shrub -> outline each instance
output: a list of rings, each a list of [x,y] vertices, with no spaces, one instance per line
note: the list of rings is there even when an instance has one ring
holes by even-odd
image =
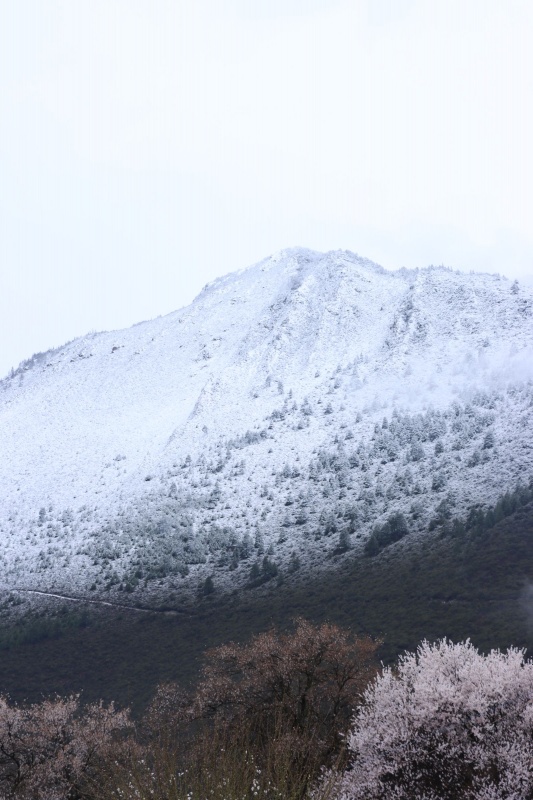
[[[282,634],[272,630],[254,637],[247,645],[227,644],[211,650],[198,686],[190,695],[171,684],[161,686],[140,728],[142,754],[131,747],[113,762],[106,784],[107,798],[140,797],[155,800],[182,800],[186,798],[283,798],[297,800],[305,796],[310,784],[316,781],[323,764],[337,765],[354,706],[359,703],[368,680],[375,675],[374,654],[378,644],[367,638],[356,638],[334,625],[325,624],[317,626],[300,619],[292,632]]]
[[[316,777],[323,764],[333,762],[342,747],[343,735],[347,732],[353,710],[360,702],[365,688],[377,669],[374,658],[378,644],[367,637],[357,638],[335,625],[327,624],[316,626],[302,619],[297,619],[294,632],[280,633],[273,630],[257,635],[246,645],[229,644],[218,647],[208,653],[208,660],[191,705],[191,716],[198,720],[212,720],[218,728],[226,731],[229,739],[245,739],[258,767],[262,769],[284,757],[283,773],[294,775],[300,788],[295,794],[300,795],[305,788],[301,783],[301,775],[307,775],[305,782]],[[292,765],[288,771],[287,756]]]
[[[10,704],[4,697],[0,697],[0,797],[7,798],[67,800],[85,796],[84,790],[90,784],[101,759],[105,757],[110,750],[116,734],[129,726],[128,712],[116,711],[113,705],[106,707],[101,703],[92,705],[80,711],[78,695],[51,700],[25,707]]]
[[[524,661],[524,652],[513,648],[504,653],[493,651],[484,657],[469,642],[455,645],[444,640],[434,645],[424,642],[415,654],[410,653],[401,658],[397,670],[385,669],[365,693],[366,704],[358,712],[347,743],[354,759],[351,768],[341,776],[335,790],[335,797],[365,800],[410,800],[415,797],[430,800],[500,800],[504,798],[533,799],[533,663]]]
[[[204,596],[208,596],[214,593],[215,589],[214,582],[212,576],[208,576],[203,583],[201,587],[200,594]]]

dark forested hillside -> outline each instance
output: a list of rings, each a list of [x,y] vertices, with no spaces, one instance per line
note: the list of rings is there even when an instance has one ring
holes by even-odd
[[[147,702],[156,684],[162,680],[195,681],[205,648],[230,640],[243,641],[274,623],[287,628],[296,615],[315,621],[329,620],[382,639],[381,656],[388,663],[404,648],[413,649],[421,639],[446,636],[456,641],[470,637],[482,650],[513,645],[533,648],[533,502],[525,502],[491,527],[479,520],[467,530],[459,524],[436,525],[424,540],[411,541],[408,536],[372,557],[342,559],[332,552],[322,576],[309,583],[272,580],[261,588],[259,594],[247,591],[221,598],[216,591],[201,597],[195,609],[172,613],[152,613],[116,609],[99,612],[96,606],[83,608],[54,600],[15,629],[3,629],[1,641],[0,690],[17,699],[38,699],[41,695],[81,690],[87,700],[103,697],[140,708]]]

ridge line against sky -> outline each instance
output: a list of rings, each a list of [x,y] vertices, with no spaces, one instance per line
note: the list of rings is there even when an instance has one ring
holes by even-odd
[[[92,330],[119,328],[186,306],[208,281],[296,244],[322,251],[348,248],[390,269],[443,263],[457,269],[496,272],[527,281],[533,273],[533,158],[529,144],[533,139],[533,6],[524,0],[302,0],[197,0],[190,2],[171,0],[18,0],[0,7],[0,374],[24,358]]]

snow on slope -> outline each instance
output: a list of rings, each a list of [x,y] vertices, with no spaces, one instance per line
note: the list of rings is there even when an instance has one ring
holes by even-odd
[[[412,531],[422,533],[432,512],[444,499],[459,512],[473,503],[489,504],[498,493],[529,477],[532,450],[533,292],[494,275],[466,275],[442,268],[390,272],[349,252],[320,253],[294,248],[209,284],[189,307],[124,331],[92,334],[24,363],[13,376],[0,382],[0,553],[5,585],[104,591],[149,587],[156,581],[187,592],[210,573],[221,583],[244,584],[254,560],[264,554],[283,569],[323,556],[326,536],[347,527],[362,543],[375,523],[397,509],[408,515]]]

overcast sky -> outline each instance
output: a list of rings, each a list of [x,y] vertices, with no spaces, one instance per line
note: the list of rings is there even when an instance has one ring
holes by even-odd
[[[457,268],[499,272],[518,279],[533,275],[533,2],[527,0],[164,0],[0,0],[0,376],[27,357],[90,331],[123,327],[185,306],[212,278],[255,262],[286,246],[300,245],[322,250],[346,248],[392,268],[443,263]]]

